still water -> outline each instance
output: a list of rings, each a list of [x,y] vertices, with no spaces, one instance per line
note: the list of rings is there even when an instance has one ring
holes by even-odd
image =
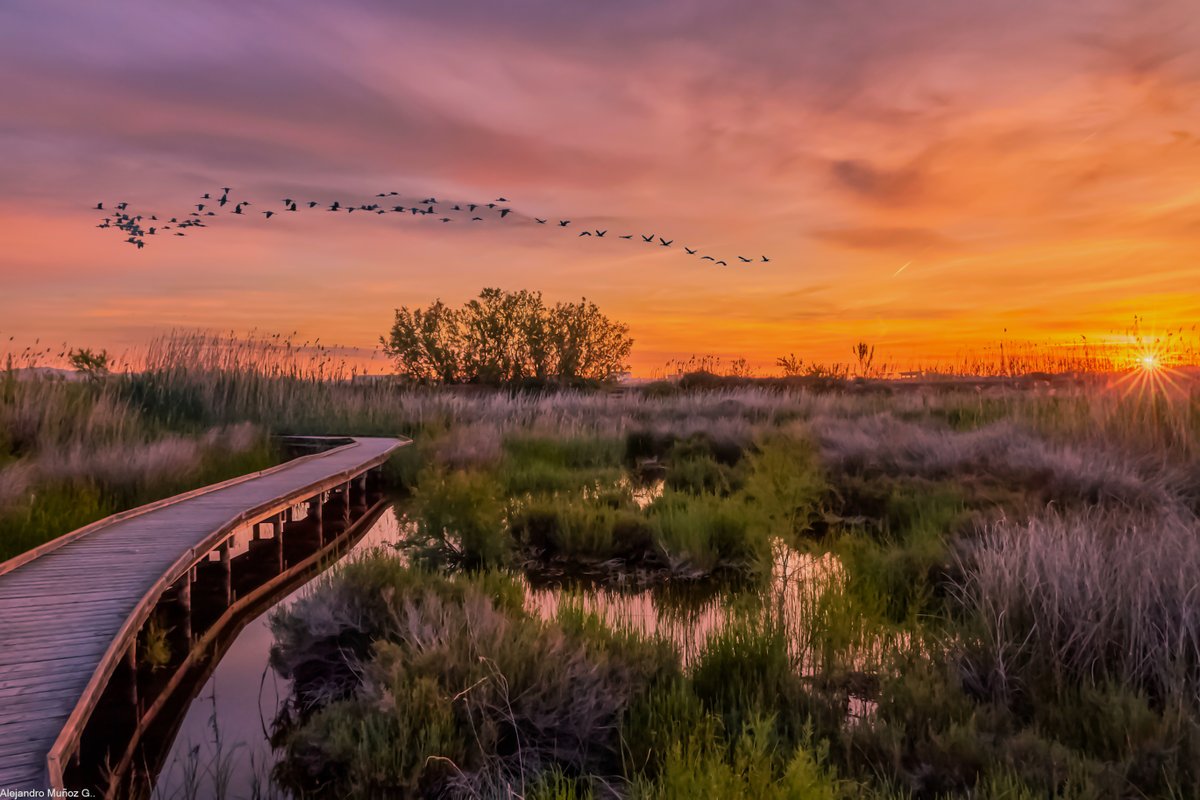
[[[270,776],[278,755],[270,743],[271,725],[290,693],[290,683],[268,666],[273,637],[269,622],[272,611],[289,606],[312,588],[309,581],[245,624],[188,708],[164,763],[152,796],[160,800],[288,798],[287,794],[272,784]],[[542,618],[552,618],[565,603],[596,614],[613,626],[669,639],[677,646],[685,666],[693,661],[709,637],[738,612],[742,593],[728,586],[705,591],[694,588],[614,589],[591,586],[566,590],[558,586],[526,581],[526,608]],[[777,544],[772,577],[765,594],[779,609],[792,641],[799,643],[820,595],[842,572],[833,556],[813,557]],[[382,513],[342,560],[398,543],[408,526],[400,506],[391,506]],[[805,654],[797,652],[800,669],[805,669]],[[753,593],[761,600],[762,587]]]

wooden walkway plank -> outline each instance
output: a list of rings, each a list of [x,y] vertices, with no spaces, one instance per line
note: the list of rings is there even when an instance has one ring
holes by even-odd
[[[244,550],[248,524],[286,510],[322,492],[338,489],[348,481],[382,464],[395,449],[409,442],[393,438],[352,438],[328,451],[305,456],[269,470],[200,489],[101,520],[0,565],[0,789],[19,790],[61,788],[61,762],[72,753],[80,733],[118,661],[163,592],[214,547],[236,532]]]

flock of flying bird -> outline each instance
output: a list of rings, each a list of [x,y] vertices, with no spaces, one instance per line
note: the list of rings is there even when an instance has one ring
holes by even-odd
[[[299,201],[292,198],[282,198],[280,207],[250,210],[255,204],[248,200],[235,200],[230,197],[231,187],[223,187],[219,193],[207,192],[200,196],[194,210],[186,214],[160,218],[157,214],[134,213],[127,202],[120,202],[106,210],[104,202],[96,203],[95,210],[107,213],[97,228],[115,229],[123,234],[126,242],[139,249],[144,248],[149,237],[170,236],[183,237],[205,227],[221,214],[248,216],[258,212],[266,221],[277,215],[323,208],[328,212],[406,215],[435,220],[441,223],[503,221],[510,216],[535,224],[567,229],[573,220],[526,217],[506,206],[507,198],[501,197],[486,203],[441,203],[433,196],[405,201],[397,191],[377,193],[372,203],[346,204],[336,200],[326,205],[315,200]],[[666,248],[672,248],[675,241],[656,234],[622,233],[613,237],[626,240],[640,239],[644,243]],[[684,253],[721,266],[729,266],[726,259],[699,253],[699,248],[681,246]],[[589,229],[578,232],[578,237],[606,238],[609,230]],[[764,255],[757,258],[738,255],[736,263],[765,263],[771,260]]]

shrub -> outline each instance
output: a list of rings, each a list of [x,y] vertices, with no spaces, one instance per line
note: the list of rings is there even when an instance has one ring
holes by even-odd
[[[647,800],[694,800],[698,798],[727,798],[751,800],[833,800],[841,795],[839,788],[819,765],[817,757],[802,748],[787,750],[779,748],[769,720],[753,720],[732,745],[732,755],[712,730],[712,724],[690,732],[669,749],[660,774],[654,782],[644,781],[636,785],[632,797]]]
[[[702,577],[721,571],[767,574],[770,564],[770,539],[766,532],[751,525],[751,511],[741,499],[673,492],[665,492],[648,507],[649,517],[657,532],[657,540],[668,561],[672,572],[680,576]]]
[[[423,473],[414,495],[411,513],[416,522],[416,531],[403,544],[418,559],[429,566],[440,567],[451,566],[474,570],[502,564],[509,552],[504,519],[504,510],[494,478],[487,473],[436,470]]]
[[[361,593],[361,577],[349,570],[274,620],[280,636],[274,663],[289,666],[350,659],[340,674],[353,674],[349,687],[341,676],[330,690],[314,690],[311,678],[302,688],[309,712],[286,734],[286,776],[302,791],[320,785],[340,796],[370,797],[419,788],[426,794],[502,796],[512,787],[535,784],[540,776],[558,770],[571,774],[611,775],[620,768],[619,732],[627,707],[649,684],[679,673],[672,653],[640,640],[597,632],[593,623],[546,624],[496,602],[474,581],[452,581],[402,572],[395,565],[357,566],[395,590],[375,595],[378,612],[359,616],[369,624],[353,628],[375,645],[354,655],[327,647],[331,617],[346,621],[346,579]]]
[[[805,441],[786,435],[777,435],[761,441],[747,459],[747,475],[745,481],[745,494],[758,513],[760,526],[772,535],[785,537],[791,541],[812,531],[822,517],[821,502],[827,488],[817,464],[813,448]]]

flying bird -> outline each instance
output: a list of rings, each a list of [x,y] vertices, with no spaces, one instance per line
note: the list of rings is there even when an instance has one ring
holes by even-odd
[[[218,216],[216,209],[244,217],[246,208],[252,204],[249,199],[234,203],[230,198],[231,187],[223,187],[219,196],[215,190],[203,194],[200,200],[213,202],[195,203],[195,210],[180,218],[170,217],[170,222],[178,228],[207,227],[202,218]],[[97,227],[104,228],[115,227],[127,235],[127,242],[141,248],[145,246],[144,237],[171,230],[171,224],[143,229],[140,223],[145,217],[128,211],[128,202],[119,202],[114,209]],[[386,208],[379,203],[343,204],[335,199],[328,207],[328,211],[372,211],[378,215],[409,212],[413,215],[431,216],[444,224],[455,220],[450,216],[437,216],[437,197],[430,196],[421,201],[421,207],[397,205]],[[504,204],[510,201],[502,196],[488,203],[456,203],[448,210],[455,212],[467,211],[474,212],[481,208],[497,210],[497,217],[502,220],[517,212]],[[322,205],[314,200],[302,202],[287,197],[282,199],[283,211],[299,212],[301,204],[312,210]],[[673,246],[674,241],[652,233],[640,235],[643,242],[668,247]],[[578,237],[605,238],[610,229],[580,230]],[[728,262],[706,255],[701,258],[726,267]],[[376,193],[373,197],[380,198],[398,196],[398,191]],[[531,216],[535,224],[547,225],[552,219]],[[567,228],[573,221],[569,219],[556,219],[558,227]],[[754,262],[754,258],[738,255],[737,261],[748,264]],[[684,245],[686,255],[698,255],[698,249]],[[277,215],[277,210],[262,211],[265,220]],[[617,234],[622,240],[631,240],[640,234]],[[103,212],[105,205],[103,201],[96,203],[95,209]],[[487,221],[483,216],[472,216],[470,221]],[[226,205],[232,203],[234,207],[229,211],[224,211]],[[766,263],[771,260],[763,254],[761,262]],[[149,215],[149,219],[157,221],[158,215]],[[184,235],[181,229],[174,235]]]

